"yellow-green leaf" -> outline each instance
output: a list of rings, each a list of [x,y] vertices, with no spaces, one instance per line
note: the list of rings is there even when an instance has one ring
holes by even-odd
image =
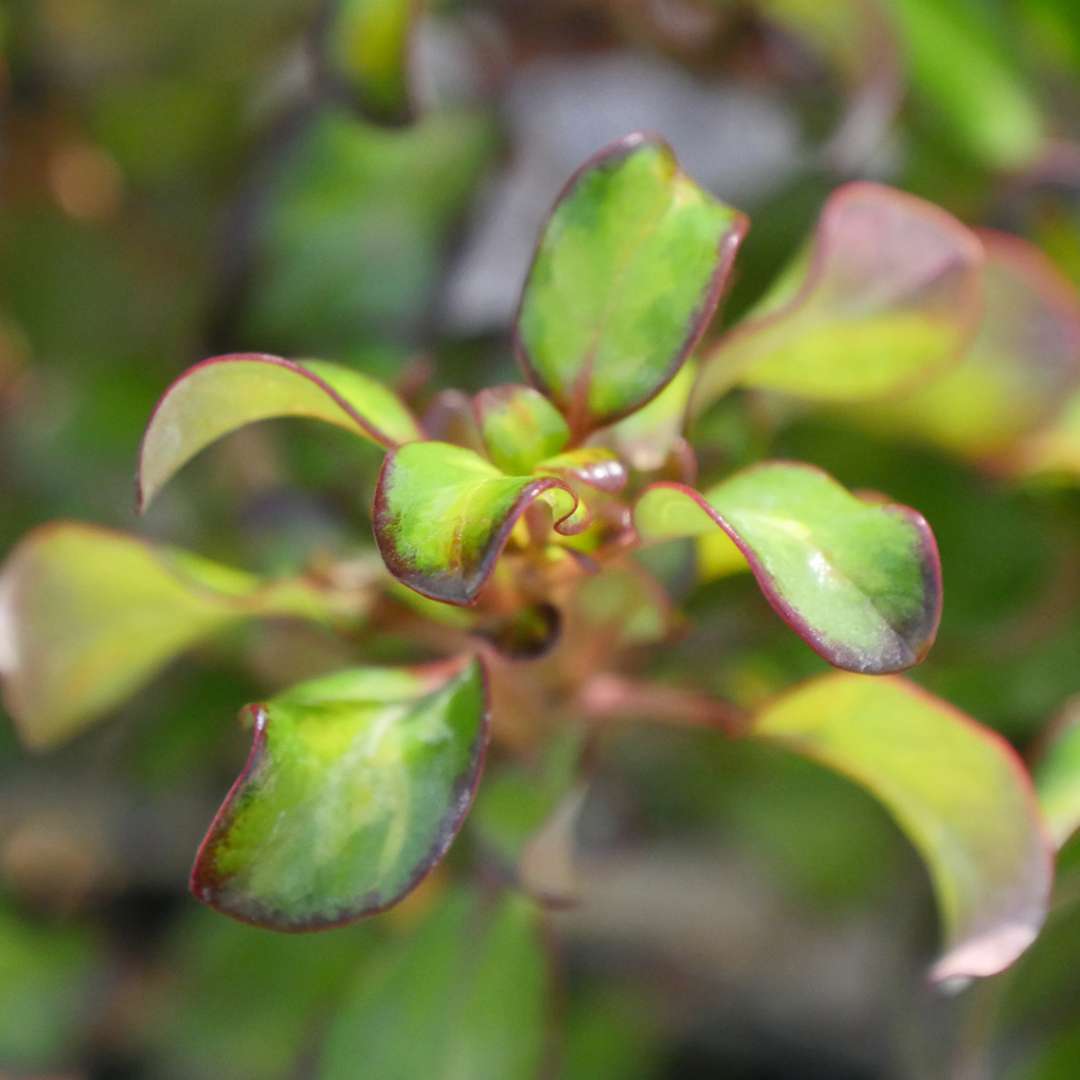
[[[326,0],[322,21],[319,52],[323,74],[332,86],[359,106],[370,119],[387,124],[398,124],[411,120],[415,112],[410,76],[412,36],[423,0]]]
[[[571,435],[563,417],[546,398],[533,388],[519,385],[504,385],[483,390],[474,398],[474,406],[482,438],[489,457],[496,466],[508,473],[528,473],[542,460],[557,454],[565,447]]]
[[[156,548],[134,537],[75,523],[54,523],[28,534],[8,557],[0,574],[0,674],[4,678],[5,700],[27,745],[44,748],[69,738],[134,692],[170,659],[200,639],[231,624],[254,616],[293,615],[322,619],[333,611],[329,598],[301,580],[264,583],[252,576],[174,549]]]
[[[1080,697],[1068,704],[1050,731],[1048,740],[1036,762],[1034,774],[1040,803],[1057,846],[1061,848],[1080,826]]]
[[[1016,236],[984,230],[979,233],[986,252],[983,313],[974,340],[960,361],[905,395],[886,402],[860,404],[858,416],[864,421],[921,437],[963,456],[978,459],[1002,456],[1004,464],[1010,464],[1008,451],[1014,441],[1057,412],[1072,386],[1080,382],[1080,302],[1073,287],[1037,248]]]
[[[943,702],[900,678],[875,679],[834,673],[803,684],[761,710],[750,734],[774,743],[844,775],[867,790],[887,808],[926,862],[936,893],[944,927],[945,951],[930,973],[939,982],[993,975],[1012,963],[1035,939],[1046,913],[1052,878],[1052,853],[1040,819],[1030,779],[1012,748],[999,736]]]
[[[556,530],[565,534],[579,531],[587,522],[577,512],[582,505],[568,482],[554,475],[508,476],[472,450],[446,443],[432,441],[412,443],[388,454],[379,478],[374,503],[374,527],[377,544],[388,569],[402,582],[428,598],[464,605],[475,600],[522,514],[539,498],[554,511]]]
[[[321,361],[299,363],[263,354],[233,354],[207,359],[184,373],[168,388],[152,414],[141,447],[137,479],[139,507],[143,510],[171,477],[196,454],[216,440],[248,424],[276,417],[303,417],[317,419],[343,428],[381,446],[390,447],[423,437],[417,423],[394,393],[361,372]]]
[[[765,298],[704,357],[691,407],[698,414],[736,383],[823,401],[849,401],[882,396],[905,386],[957,358],[970,339],[979,318],[983,253],[977,236],[943,210],[913,196],[882,185],[856,181],[837,190],[824,206],[811,247],[788,268]]]

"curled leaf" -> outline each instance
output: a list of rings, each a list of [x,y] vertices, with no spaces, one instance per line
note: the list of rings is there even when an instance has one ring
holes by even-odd
[[[376,488],[373,516],[376,541],[388,569],[402,582],[423,595],[449,603],[468,604],[476,598],[522,514],[538,499],[548,504],[554,512],[556,530],[568,535],[585,525],[577,513],[581,504],[569,484],[554,476],[507,476],[479,455],[467,449],[442,442],[416,442],[388,453]]]
[[[410,55],[413,35],[423,0],[326,0],[321,21],[318,46],[323,75],[333,87],[352,101],[371,119],[386,124],[395,125],[411,121],[415,113],[410,76]]]
[[[559,405],[576,436],[630,414],[655,396],[674,376],[703,332],[716,306],[748,222],[742,214],[712,198],[681,171],[670,147],[653,137],[633,133],[599,152],[573,176],[556,203],[542,236],[524,287],[516,323],[516,349],[529,381]]]
[[[570,433],[564,419],[545,397],[529,386],[505,385],[482,390],[474,400],[477,419],[488,455],[499,468],[509,473],[528,473],[542,460],[559,453],[569,441]]]
[[[279,417],[308,417],[337,425],[381,446],[390,447],[423,437],[415,421],[394,393],[364,374],[338,365],[317,361],[295,362],[263,354],[230,354],[206,360],[183,373],[166,391],[153,412],[141,445],[137,479],[137,497],[140,510],[145,510],[158,491],[188,461],[212,442],[252,422]]]
[[[27,745],[44,748],[71,737],[150,679],[168,660],[203,637],[243,619],[263,615],[298,615],[323,619],[328,614],[329,599],[301,581],[266,584],[249,575],[182,552],[154,548],[136,538],[76,523],[55,523],[29,533],[11,553],[0,574],[0,674],[4,678],[5,700]]]
[[[879,184],[855,181],[837,190],[825,204],[809,251],[798,258],[755,309],[705,357],[691,407],[698,414],[735,383],[826,401],[849,401],[885,395],[956,359],[971,337],[979,317],[982,249],[976,236],[946,212],[918,198]]]
[[[925,860],[936,892],[945,933],[945,952],[930,971],[933,981],[944,982],[993,975],[1010,965],[1033,941],[1046,915],[1053,872],[1050,844],[1043,831],[1030,780],[1015,752],[1000,736],[901,678],[873,679],[833,673],[804,683],[764,708],[753,724],[750,735],[775,743],[848,777],[881,801]]]
[[[825,473],[811,466],[780,462],[760,465],[741,471],[703,494],[681,484],[661,483],[648,487],[635,508],[634,521],[644,542],[707,534],[719,526],[742,552],[770,605],[816,652],[837,667],[869,674],[895,672],[919,663],[932,645],[941,613],[940,563],[932,532],[919,513],[899,505],[871,503],[855,497]]]
[[[482,767],[489,725],[484,674],[478,660],[405,669],[359,667],[299,685],[266,703],[246,707],[255,729],[251,754],[202,843],[192,872],[191,889],[196,898],[233,917],[278,930],[309,930],[336,926],[382,910],[402,899],[440,861],[459,830],[472,801]]]
[[[1061,848],[1080,826],[1080,698],[1075,698],[1068,704],[1050,731],[1048,740],[1035,764],[1034,776],[1040,803],[1056,845]]]
[[[1062,400],[1080,379],[1080,302],[1073,287],[1037,248],[1018,237],[986,230],[979,233],[986,253],[983,312],[976,336],[960,361],[908,394],[872,407],[861,406],[865,419],[905,432],[912,432],[959,454],[977,459],[1005,454],[1014,441],[1060,410]]]
[[[603,447],[579,447],[546,459],[538,463],[534,469],[537,473],[561,476],[573,485],[577,484],[610,494],[616,494],[624,488],[628,479],[626,470],[620,459],[611,451]]]

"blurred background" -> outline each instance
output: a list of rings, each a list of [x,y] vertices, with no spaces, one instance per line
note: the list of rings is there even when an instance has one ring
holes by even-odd
[[[852,177],[878,178],[938,203],[967,223],[1003,228],[1035,242],[1075,287],[1080,274],[1080,5],[1064,0],[430,0],[410,43],[410,92],[359,97],[328,55],[337,8],[304,0],[8,0],[0,14],[0,554],[41,522],[69,517],[150,535],[265,574],[290,573],[314,560],[371,553],[368,501],[380,455],[330,427],[271,423],[226,440],[192,465],[143,522],[134,517],[132,478],[139,437],[154,402],[171,379],[201,357],[238,349],[337,360],[386,379],[420,403],[440,389],[516,380],[508,329],[538,228],[567,174],[604,143],[637,128],[664,134],[692,177],[753,218],[723,321],[746,311],[805,240],[829,191]],[[589,1080],[949,1077],[1067,1080],[1080,1076],[1080,907],[1061,904],[1042,940],[1013,972],[949,999],[924,984],[939,932],[926,872],[883,812],[855,788],[800,761],[701,732],[623,725],[596,757],[577,833],[580,904],[546,918],[547,968],[507,953],[475,1038],[497,1044],[527,1028],[543,1047],[543,1075]],[[0,713],[0,1076],[252,1080],[317,1076],[327,1060],[355,1062],[325,1076],[416,1076],[408,1067],[364,1071],[366,1039],[424,1039],[416,997],[451,993],[409,948],[481,842],[466,831],[447,869],[398,911],[351,929],[297,938],[243,927],[200,907],[183,889],[197,843],[247,752],[237,708],[285,682],[344,663],[408,654],[408,642],[340,640],[282,620],[227,632],[180,659],[94,729],[50,755],[27,754]],[[903,427],[736,391],[703,418],[694,440],[713,474],[769,454],[821,464],[848,487],[886,491],[928,517],[942,547],[947,593],[939,644],[914,678],[1028,750],[1080,684],[1080,500],[1070,477],[1036,485],[1001,477]],[[686,633],[641,657],[641,672],[702,682],[746,705],[825,667],[755,599],[752,582],[727,578],[685,593]],[[536,777],[509,753],[488,771],[512,793],[484,810],[489,826]],[[387,985],[382,1014],[364,988]],[[1058,890],[1070,888],[1068,850]]]

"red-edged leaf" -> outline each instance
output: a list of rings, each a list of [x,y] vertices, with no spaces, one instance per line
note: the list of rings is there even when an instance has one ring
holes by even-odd
[[[477,659],[408,669],[366,668],[344,671],[297,686],[266,703],[245,709],[255,727],[251,755],[205,837],[192,872],[191,887],[195,897],[234,918],[279,930],[310,930],[335,926],[381,911],[399,901],[440,861],[459,830],[473,798],[483,764],[489,724],[484,672]]]
[[[320,361],[299,363],[263,354],[233,354],[208,359],[185,372],[169,387],[154,409],[142,442],[137,478],[138,504],[142,510],[177,471],[207,445],[249,423],[277,417],[303,417],[317,419],[339,426],[385,448],[423,437],[415,421],[395,394],[374,380],[352,369]]]
[[[742,214],[712,198],[680,170],[672,149],[657,138],[635,133],[600,151],[575,173],[559,197],[542,234],[523,291],[515,329],[518,355],[529,381],[559,405],[576,436],[630,414],[651,399],[671,380],[702,334],[718,302],[748,221]]]
[[[975,234],[938,207],[896,189],[858,181],[836,190],[824,207],[809,251],[800,256],[753,311],[706,355],[692,401],[692,411],[697,415],[735,383],[826,401],[849,401],[882,396],[909,385],[958,358],[972,337],[981,309],[982,246]]]
[[[925,860],[936,891],[945,930],[945,952],[930,972],[935,981],[946,982],[996,974],[1015,960],[1034,940],[1046,915],[1053,874],[1052,845],[1041,820],[1030,778],[1015,752],[1004,739],[942,701],[901,678],[875,679],[832,673],[797,687],[761,711],[749,732],[847,776],[884,804]]]
[[[648,487],[635,508],[634,521],[645,542],[708,534],[719,526],[744,555],[770,605],[816,652],[838,667],[871,675],[898,671],[918,663],[932,646],[941,613],[940,563],[933,535],[923,517],[908,507],[865,501],[854,496],[821,470],[801,464],[773,462],[743,470],[703,494],[681,484],[661,483]]]
[[[554,512],[556,530],[568,535],[587,525],[578,497],[567,482],[555,476],[507,476],[483,458],[468,449],[441,442],[417,442],[387,454],[376,489],[373,517],[377,545],[388,568],[400,581],[425,596],[453,604],[469,604],[476,598],[522,514],[538,499],[548,504]]]

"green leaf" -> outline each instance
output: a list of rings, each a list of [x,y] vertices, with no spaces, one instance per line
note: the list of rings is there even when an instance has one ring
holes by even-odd
[[[945,933],[945,951],[930,974],[938,982],[993,975],[1011,964],[1033,941],[1045,917],[1052,879],[1052,857],[1041,824],[1030,781],[1014,751],[1001,737],[901,678],[871,679],[833,673],[800,685],[761,711],[750,732],[849,777],[882,802],[926,861],[937,896]]]
[[[195,904],[184,908],[161,945],[161,967],[169,973],[140,1032],[157,1063],[168,1062],[168,1075],[179,1077],[213,1076],[215,1080],[294,1080],[299,1074],[310,1075],[309,1061],[313,1036],[325,1029],[327,1001],[337,1001],[359,972],[367,970],[377,952],[382,922],[374,921],[326,935],[279,934],[242,925]]]
[[[192,875],[191,890],[198,899],[233,917],[273,929],[304,930],[340,925],[391,907],[414,888],[441,859],[459,830],[470,806],[480,774],[488,735],[487,697],[481,664],[476,659],[406,669],[357,668],[302,684],[267,702],[246,707],[255,729],[251,755],[202,842]]]
[[[691,409],[697,415],[736,383],[823,401],[848,401],[887,395],[957,358],[968,342],[979,317],[982,250],[977,237],[946,212],[918,198],[879,184],[855,181],[835,191],[823,208],[811,247],[788,268],[761,302],[704,358]]]
[[[470,822],[470,833],[478,835],[485,846],[511,870],[516,867],[528,843],[545,824],[574,787],[581,771],[585,739],[581,728],[569,727],[554,735],[543,748],[530,759],[508,762],[488,773]]]
[[[330,1028],[318,1075],[321,1080],[409,1080],[535,1080],[543,1066],[547,1004],[551,979],[535,908],[525,899],[511,895],[486,901],[470,891],[453,892],[410,939],[390,944],[380,965],[362,971]]]
[[[742,552],[772,608],[817,652],[835,666],[872,675],[896,671],[918,664],[932,645],[941,613],[940,565],[935,540],[923,517],[907,507],[866,501],[853,496],[828,475],[810,466],[788,463],[765,463],[739,472],[702,495],[680,484],[662,483],[649,487],[636,505],[634,521],[644,542],[707,534],[719,526]]]
[[[107,960],[102,945],[80,920],[67,919],[44,923],[20,913],[5,902],[0,908],[0,954],[4,958],[0,972],[0,1053],[6,1074],[24,1076],[62,1073],[65,1063],[70,1063],[85,1036],[87,1020],[100,993],[100,973]]]
[[[897,24],[910,73],[913,94],[957,144],[990,169],[1019,170],[1030,164],[1042,147],[1045,135],[1043,122],[1036,104],[1011,58],[1016,46],[1009,31],[994,34],[994,17],[983,5],[962,0],[892,0],[890,7]]]
[[[330,599],[301,580],[265,584],[255,577],[173,549],[154,548],[136,538],[77,523],[54,523],[29,533],[9,556],[0,575],[0,674],[4,677],[5,699],[26,745],[43,749],[73,736],[152,677],[168,660],[200,639],[231,624],[253,616],[292,615],[321,619],[331,615]]]
[[[474,405],[486,450],[494,464],[507,473],[528,473],[542,460],[557,454],[565,447],[570,437],[569,429],[561,415],[544,396],[529,386],[506,385],[483,390],[474,398]]]
[[[277,417],[305,417],[321,420],[349,430],[380,446],[389,447],[423,437],[415,421],[394,393],[356,370],[314,360],[302,364],[263,354],[233,354],[207,359],[184,373],[168,388],[154,410],[142,442],[137,479],[139,509],[144,511],[156,494],[177,471],[208,444],[250,423]]]
[[[604,435],[605,440],[611,442],[617,453],[635,469],[641,471],[654,471],[660,469],[668,460],[682,434],[686,422],[689,399],[697,377],[697,363],[692,359],[686,362],[668,385],[646,405],[610,428]]]
[[[322,23],[320,56],[323,73],[333,87],[343,92],[361,108],[370,119],[389,124],[397,124],[412,120],[415,110],[411,92],[409,67],[412,36],[422,0],[328,0]]]
[[[1070,388],[1080,382],[1080,305],[1074,288],[1035,246],[1017,237],[985,230],[979,232],[986,254],[983,313],[975,339],[960,361],[904,397],[859,407],[859,419],[903,433],[912,433],[963,456],[979,459],[1006,455],[1014,441],[1058,411]]]
[[[1056,844],[1060,849],[1080,826],[1080,699],[1075,699],[1068,704],[1050,732],[1048,740],[1036,763],[1034,773],[1040,804]]]
[[[377,486],[374,505],[374,527],[377,544],[388,569],[401,581],[424,596],[450,603],[467,605],[476,598],[523,512],[538,498],[549,504],[555,513],[555,529],[566,534],[580,530],[582,522],[576,519],[580,501],[566,482],[554,476],[507,476],[473,451],[442,442],[417,442],[388,453]]]
[[[544,230],[524,288],[516,325],[517,352],[530,382],[554,400],[577,436],[629,414],[650,400],[670,381],[703,333],[717,303],[748,222],[743,215],[712,198],[681,171],[670,147],[656,139],[634,133],[602,150],[572,177],[556,204]]]

